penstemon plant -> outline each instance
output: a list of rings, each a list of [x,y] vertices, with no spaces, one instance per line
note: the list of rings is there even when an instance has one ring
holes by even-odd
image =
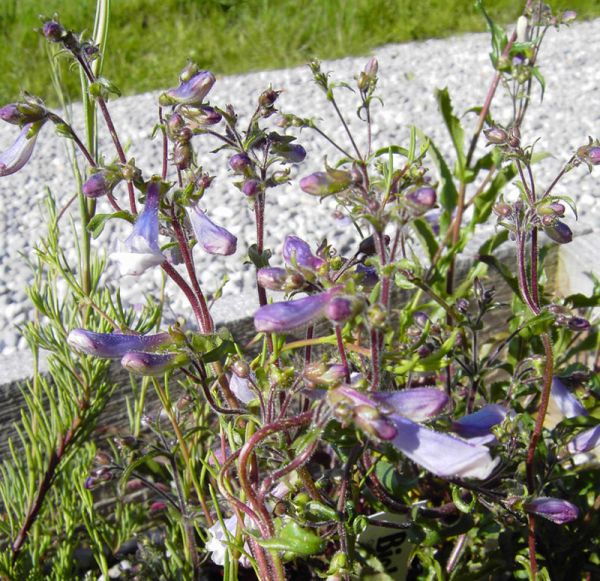
[[[61,248],[61,216],[51,195],[48,201],[48,234],[37,247],[36,279],[29,292],[38,315],[22,329],[33,351],[50,351],[50,379],[37,374],[23,390],[26,404],[11,457],[3,462],[0,573],[6,579],[79,578],[184,579],[401,579],[592,578],[600,569],[597,454],[600,444],[597,367],[600,342],[593,318],[600,294],[556,297],[548,287],[540,232],[556,244],[568,244],[574,236],[562,217],[576,205],[558,189],[565,173],[600,164],[600,142],[590,139],[571,154],[558,176],[538,178],[535,142],[521,134],[535,85],[545,89],[537,58],[547,29],[573,21],[575,13],[553,14],[543,3],[529,0],[510,37],[478,5],[491,30],[494,76],[471,138],[467,138],[446,89],[436,91],[441,113],[456,153],[448,160],[433,141],[413,126],[408,145],[374,143],[372,127],[378,108],[378,62],[372,57],[352,84],[334,81],[317,60],[309,63],[316,88],[324,93],[340,130],[326,133],[317,120],[277,110],[280,91],[266,87],[249,119],[240,119],[233,106],[210,102],[215,76],[188,62],[174,87],[159,94],[156,133],[162,141],[162,157],[150,171],[128,159],[106,101],[117,89],[101,75],[110,3],[99,0],[94,35],[89,41],[64,27],[56,17],[42,21],[41,35],[81,71],[86,136],[32,95],[0,109],[0,118],[21,128],[14,145],[0,156],[0,176],[17,172],[31,159],[38,133],[50,123],[71,143],[80,211],[77,265]],[[212,176],[204,171],[197,144],[217,142],[227,154],[234,185],[254,215],[255,237],[247,242],[247,261],[255,270],[259,308],[252,317],[256,334],[250,341],[214,324],[209,298],[221,291],[204,288],[194,261],[194,251],[222,257],[236,253],[239,241],[209,214]],[[309,242],[289,233],[278,256],[264,246],[270,195],[307,156],[292,129],[315,131],[340,157],[299,180],[299,190],[310,196],[333,199],[358,232],[355,252],[344,257],[326,239]],[[105,260],[96,257],[91,241],[114,218],[131,223],[129,235],[109,258],[119,264],[122,275],[139,277],[156,268],[185,294],[190,310],[170,326],[162,324],[163,298],[151,296],[141,313],[125,307],[103,287]],[[335,96],[339,88],[353,89],[367,136],[364,148],[351,130]],[[130,375],[126,421],[108,423],[105,415],[121,389],[112,359]],[[491,237],[479,240],[478,261],[465,266],[461,254],[483,224],[497,221]],[[114,160],[97,150],[96,115],[104,122],[114,146]],[[501,86],[513,102],[511,117],[494,119],[494,97]],[[489,280],[495,270],[511,296],[501,303]],[[510,246],[512,268],[498,251]],[[489,146],[477,157],[480,138]]]

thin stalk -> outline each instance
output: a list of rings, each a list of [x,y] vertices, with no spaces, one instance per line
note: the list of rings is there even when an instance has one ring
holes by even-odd
[[[340,356],[341,362],[344,370],[345,378],[346,383],[350,383],[350,371],[343,340],[342,331],[340,325],[335,325],[335,332],[337,345]]]
[[[347,124],[338,106],[333,94],[331,94],[330,102],[331,102],[337,115],[341,122],[345,131],[349,138],[358,160],[363,161],[363,159],[359,149]]]

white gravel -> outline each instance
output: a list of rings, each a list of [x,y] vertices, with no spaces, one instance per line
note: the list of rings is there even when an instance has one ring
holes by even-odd
[[[406,144],[410,126],[414,124],[433,138],[443,152],[451,152],[450,143],[437,108],[433,90],[448,86],[455,109],[461,116],[470,107],[481,105],[493,74],[488,55],[490,49],[488,34],[470,34],[461,37],[381,47],[374,52],[379,61],[380,92],[385,108],[376,107],[374,126],[375,146]],[[569,155],[587,140],[587,136],[600,137],[600,19],[549,32],[539,60],[548,85],[542,104],[538,87],[521,136],[524,143],[541,138],[536,149],[548,151],[553,156],[536,166],[539,184],[548,184]],[[0,353],[7,355],[26,347],[15,327],[30,317],[31,309],[25,290],[33,275],[24,257],[31,256],[36,239],[44,234],[44,210],[39,210],[48,187],[63,205],[74,193],[74,182],[64,144],[49,127],[44,128],[31,161],[20,173],[0,179],[0,190],[3,208],[0,218]],[[295,233],[315,244],[325,235],[347,251],[355,241],[353,228],[332,221],[333,206],[300,193],[297,183],[299,177],[321,168],[325,154],[333,161],[336,154],[316,133],[304,130],[299,138],[309,154],[305,163],[293,168],[291,184],[271,191],[267,211],[267,245],[278,250],[286,234]],[[211,257],[196,251],[197,267],[202,283],[209,292],[215,289],[226,272],[231,278],[224,295],[236,295],[253,285],[253,271],[248,265],[239,266],[248,244],[254,240],[252,216],[241,193],[232,186],[225,155],[206,155],[205,168],[217,177],[206,198],[209,214],[239,237],[237,255],[225,258]],[[209,98],[216,105],[233,104],[243,123],[253,110],[259,93],[270,85],[284,91],[279,102],[280,110],[322,119],[322,126],[333,131],[337,139],[347,146],[347,140],[330,113],[324,96],[312,82],[308,67],[219,78]],[[161,140],[149,138],[157,115],[157,93],[119,99],[109,104],[118,132],[146,176],[160,172]],[[581,168],[569,174],[555,193],[572,195],[577,201],[582,220],[573,230],[600,226],[600,183],[598,171],[590,176]],[[156,293],[162,277],[158,268],[137,278],[119,279],[114,265],[109,264],[105,284],[121,286],[124,299],[131,303],[144,302],[145,293]],[[322,63],[335,79],[350,82],[365,64],[367,56]],[[356,106],[351,92],[340,88],[337,93],[342,108],[361,145],[366,141],[366,130],[355,114]],[[117,241],[126,238],[126,223],[115,220],[97,242],[108,254],[116,249]],[[7,147],[16,135],[15,126],[0,125],[0,151]],[[491,111],[500,123],[508,118],[508,99],[500,98]],[[185,303],[171,286],[173,313],[186,315]],[[206,154],[217,145],[216,140],[196,138],[199,149]],[[77,220],[76,204],[62,220],[65,233],[69,228],[68,215]],[[107,139],[102,138],[102,150],[109,160],[114,154]],[[81,130],[81,113],[74,107],[75,127]],[[474,125],[475,115],[467,114],[463,120],[467,128]],[[99,201],[99,212],[110,212],[107,201]],[[65,244],[73,246],[69,236],[64,236]]]

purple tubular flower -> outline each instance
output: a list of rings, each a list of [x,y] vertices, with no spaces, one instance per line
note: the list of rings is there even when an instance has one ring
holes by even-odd
[[[48,111],[40,104],[31,99],[21,103],[12,103],[0,108],[0,120],[4,121],[8,123],[22,126],[27,123],[32,123],[45,120],[48,115]]]
[[[368,434],[382,440],[387,440],[408,457],[434,474],[443,477],[477,478],[484,479],[488,477],[500,460],[492,458],[487,447],[468,443],[453,436],[437,432],[415,423],[412,419],[422,419],[437,414],[448,402],[447,396],[442,392],[434,389],[416,390],[408,390],[392,393],[362,393],[346,386],[327,392],[327,399],[336,417],[345,423],[352,421]],[[411,414],[411,419],[400,414]]]
[[[390,409],[395,413],[417,422],[425,421],[439,415],[447,405],[449,400],[448,396],[441,390],[434,388],[423,387],[391,392],[375,392],[371,394],[373,400]]]
[[[187,355],[175,353],[159,353],[137,352],[128,352],[122,357],[121,362],[122,367],[132,373],[144,376],[159,376],[170,370],[186,364],[188,360]]]
[[[321,267],[326,262],[322,259],[313,255],[308,244],[300,238],[289,234],[285,239],[283,248],[282,255],[286,263],[291,266],[296,266],[302,269],[314,271]]]
[[[575,505],[565,500],[548,497],[539,497],[524,504],[524,510],[528,512],[544,518],[560,525],[565,524],[577,519],[579,515],[579,510]]]
[[[36,125],[29,123],[24,126],[13,144],[6,150],[0,154],[0,177],[10,175],[18,171],[28,162],[31,157],[41,125]]]
[[[499,458],[493,459],[487,447],[479,445],[473,445],[450,435],[438,432],[415,423],[397,414],[393,414],[388,418],[394,422],[397,432],[392,444],[409,458],[439,477],[451,477],[485,479],[490,475],[499,462]]]
[[[180,83],[178,87],[169,89],[160,96],[159,100],[160,106],[165,106],[178,104],[191,105],[201,105],[206,96],[213,86],[216,80],[213,74],[208,71],[199,71],[186,81]]]
[[[167,333],[162,333],[151,335],[131,335],[115,333],[98,333],[79,328],[71,330],[67,337],[67,342],[74,350],[98,357],[105,358],[118,358],[130,351],[153,351],[166,345],[173,343],[173,338]]]
[[[335,287],[327,291],[306,297],[301,299],[270,304],[260,307],[254,315],[254,323],[257,331],[278,333],[290,331],[294,329],[311,323],[322,316],[325,308],[335,292],[337,292],[337,288]]]
[[[473,444],[475,439],[481,444],[485,443],[489,443],[495,440],[495,436],[491,433],[491,429],[495,426],[503,422],[507,415],[508,411],[502,406],[495,404],[490,404],[485,406],[476,412],[464,416],[452,424],[452,430],[460,436],[469,439]]]
[[[227,230],[213,223],[196,203],[194,206],[187,207],[186,210],[195,236],[198,243],[207,253],[215,255],[230,255],[236,253],[237,243],[237,238]]]
[[[138,215],[131,234],[125,241],[126,251],[113,253],[110,257],[118,262],[123,276],[130,275],[137,276],[149,269],[163,263],[167,259],[160,250],[158,243],[159,226],[158,215],[160,196],[160,183],[152,180],[148,185],[145,205],[143,211]]]
[[[598,425],[580,433],[567,444],[567,451],[571,454],[581,454],[586,453],[600,446],[600,425]]]
[[[575,396],[570,393],[562,381],[558,378],[554,376],[552,383],[550,395],[552,403],[558,406],[560,412],[565,418],[569,418],[588,415],[588,412]]]

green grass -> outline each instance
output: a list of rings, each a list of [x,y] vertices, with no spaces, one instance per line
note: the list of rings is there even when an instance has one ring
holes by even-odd
[[[177,74],[188,58],[220,75],[263,69],[281,68],[301,64],[315,56],[324,59],[363,54],[382,44],[449,35],[485,29],[484,22],[470,0],[113,0],[108,52],[103,73],[127,95],[170,86],[176,83]],[[53,99],[43,38],[32,30],[40,24],[38,14],[51,15],[50,11],[57,11],[64,25],[74,30],[91,30],[96,0],[0,0],[0,104],[17,99],[22,89],[47,99]],[[521,2],[514,0],[488,0],[486,6],[494,18],[504,23],[514,20],[520,9]],[[582,18],[600,15],[600,6],[596,0],[551,1],[554,7],[576,9]],[[78,89],[78,75],[70,74],[70,89]]]

